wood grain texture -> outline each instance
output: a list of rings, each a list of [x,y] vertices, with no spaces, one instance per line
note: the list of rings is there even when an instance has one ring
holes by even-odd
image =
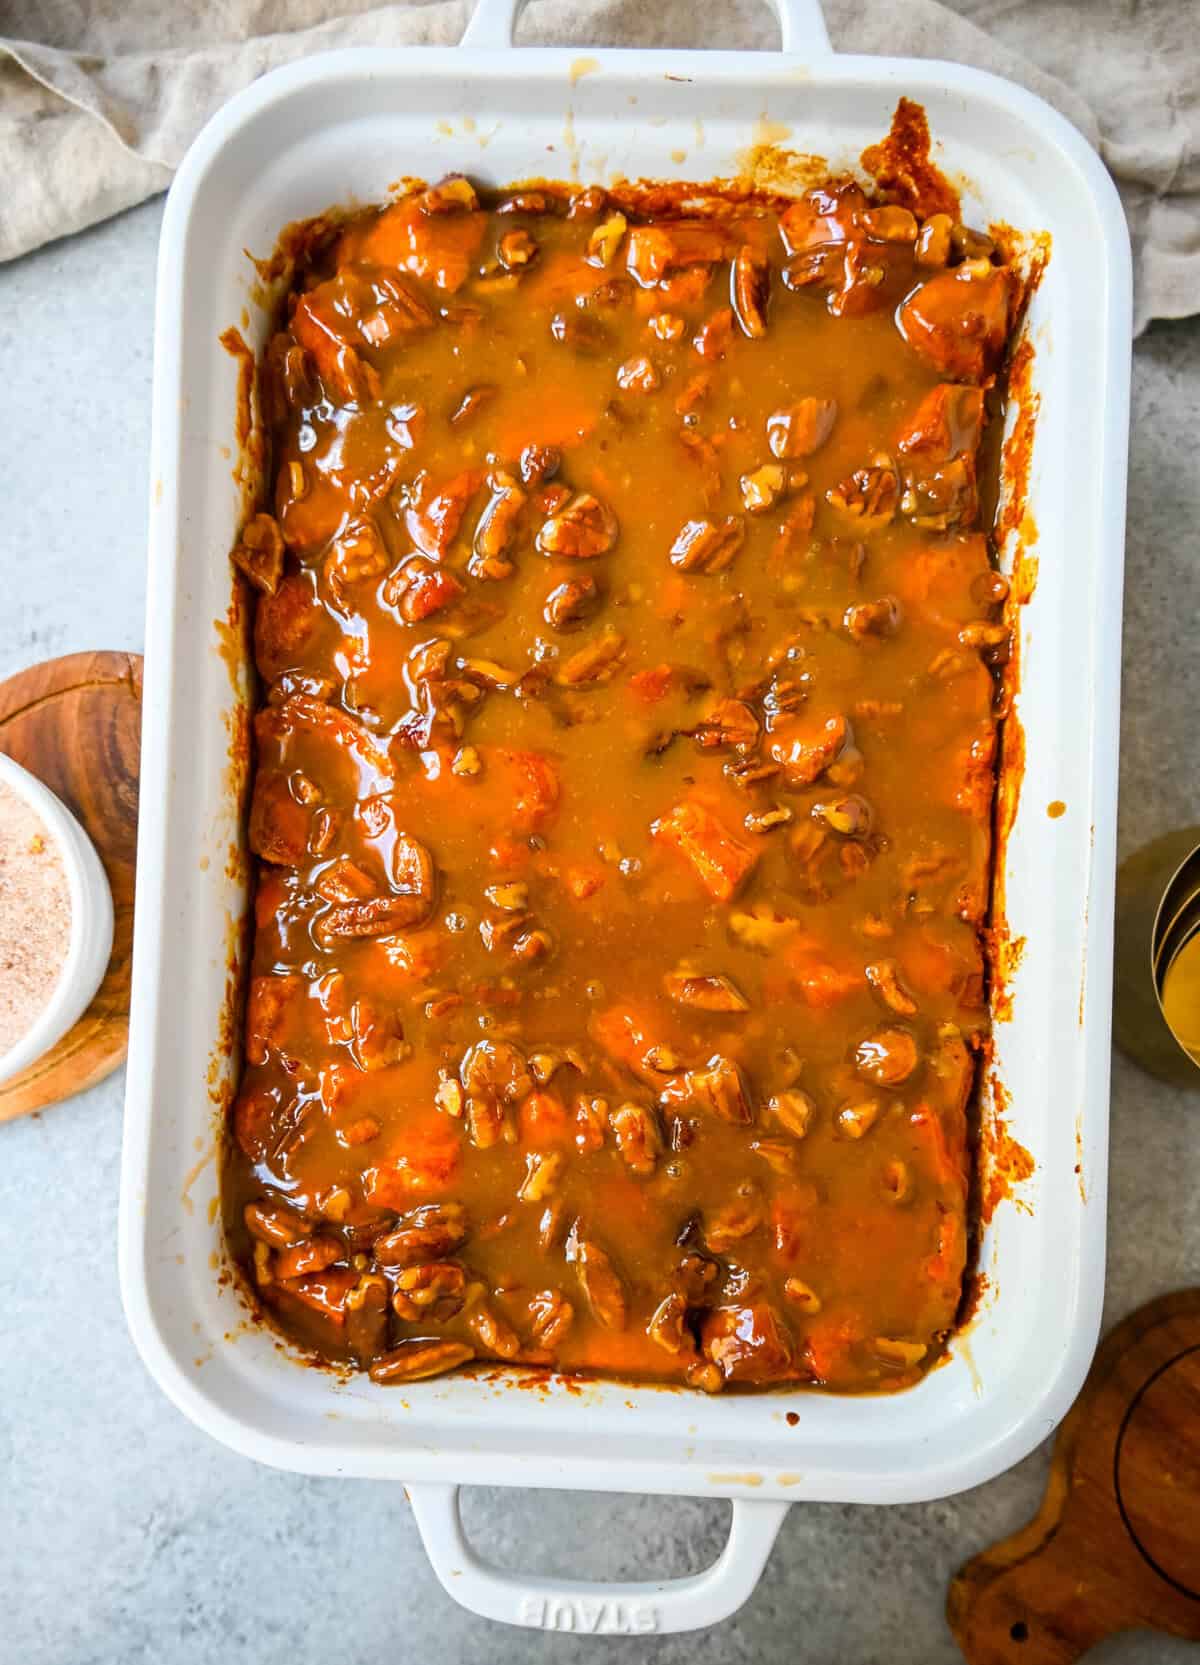
[[[1058,1433],[1046,1492],[1038,1514],[1024,1529],[967,1563],[951,1583],[947,1606],[949,1624],[970,1665],[1067,1665],[1104,1637],[1129,1628],[1146,1628],[1200,1641],[1200,1289],[1163,1296],[1126,1319],[1101,1345],[1085,1386]]]
[[[142,663],[140,656],[111,652],[90,652],[66,656],[24,670],[0,685],[0,749],[40,778],[75,814],[93,840],[108,877],[114,904],[114,942],[109,964],[98,992],[82,1018],[54,1048],[25,1072],[0,1086],[0,1122],[47,1106],[95,1084],[118,1066],[126,1054],[128,1031],[141,715]]]

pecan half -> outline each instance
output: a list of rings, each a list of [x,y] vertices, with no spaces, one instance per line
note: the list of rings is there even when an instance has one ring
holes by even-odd
[[[578,493],[558,513],[551,516],[544,522],[537,535],[537,547],[543,554],[572,559],[592,559],[607,553],[615,546],[619,530],[617,520],[611,509],[590,493]]]
[[[710,575],[723,571],[734,559],[744,540],[744,524],[739,516],[728,516],[719,521],[707,518],[689,520],[676,536],[669,555],[672,565],[682,572],[697,572]]]
[[[471,1360],[475,1355],[473,1347],[457,1341],[412,1339],[405,1341],[377,1358],[370,1366],[369,1373],[371,1380],[380,1385],[390,1385],[424,1379],[446,1373]]]
[[[734,257],[731,268],[731,299],[734,313],[744,334],[752,339],[764,337],[767,327],[767,310],[770,293],[770,269],[768,263],[748,245],[743,245]]]

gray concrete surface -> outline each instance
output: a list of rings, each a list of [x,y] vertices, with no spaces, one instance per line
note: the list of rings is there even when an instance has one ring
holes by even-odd
[[[317,1661],[415,1660],[495,1665],[548,1657],[567,1665],[616,1649],[628,1661],[950,1665],[960,1657],[942,1618],[947,1579],[963,1559],[1025,1521],[1041,1496],[1045,1450],[991,1484],[945,1502],[888,1510],[829,1506],[793,1508],[758,1594],[729,1625],[697,1636],[618,1643],[527,1634],[473,1620],[436,1586],[399,1487],[279,1475],[234,1456],[191,1428],[151,1384],[129,1342],[119,1304],[114,1248],[123,1077],[119,1075],[67,1105],[0,1130],[0,1661],[14,1665],[316,1665]],[[0,271],[0,676],[48,655],[89,647],[141,646],[153,278],[160,205],[153,204]],[[1121,824],[1123,850],[1200,814],[1200,467],[1200,321],[1155,328],[1136,349],[1129,534]],[[1200,1100],[1157,1086],[1118,1058],[1114,1080],[1108,1321],[1157,1293],[1200,1279]],[[699,1568],[719,1549],[726,1507],[693,1501],[482,1491],[469,1496],[469,1527],[509,1565],[608,1578]],[[1184,1645],[1131,1634],[1092,1656],[1111,1665],[1162,1665],[1196,1657]]]

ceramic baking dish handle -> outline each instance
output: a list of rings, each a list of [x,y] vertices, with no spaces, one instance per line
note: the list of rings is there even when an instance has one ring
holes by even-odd
[[[483,1618],[535,1629],[602,1635],[661,1634],[704,1628],[726,1619],[744,1603],[756,1588],[789,1504],[775,1501],[734,1500],[730,1534],[720,1557],[703,1572],[674,1580],[610,1583],[531,1577],[510,1573],[482,1559],[467,1540],[459,1511],[459,1486],[429,1483],[406,1487],[429,1560],[443,1588],[460,1605]]]
[[[768,0],[780,23],[783,52],[812,56],[829,53],[832,49],[819,0]],[[461,41],[462,46],[485,48],[512,47],[517,21],[528,0],[478,0]]]

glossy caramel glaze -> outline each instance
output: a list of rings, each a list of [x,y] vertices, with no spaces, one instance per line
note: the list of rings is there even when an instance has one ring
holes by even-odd
[[[980,929],[988,907],[995,678],[1007,644],[975,479],[986,401],[1008,343],[1018,284],[983,237],[835,184],[791,203],[530,187],[483,202],[456,178],[348,222],[308,254],[264,364],[277,474],[274,507],[246,527],[234,559],[259,589],[255,651],[263,686],[249,839],[259,859],[246,1054],[224,1185],[230,1240],[273,1318],[316,1351],[402,1383],[485,1357],[719,1388],[794,1383],[861,1391],[911,1383],[936,1357],[960,1304],[968,1241],[968,1100],[987,1017]]]

